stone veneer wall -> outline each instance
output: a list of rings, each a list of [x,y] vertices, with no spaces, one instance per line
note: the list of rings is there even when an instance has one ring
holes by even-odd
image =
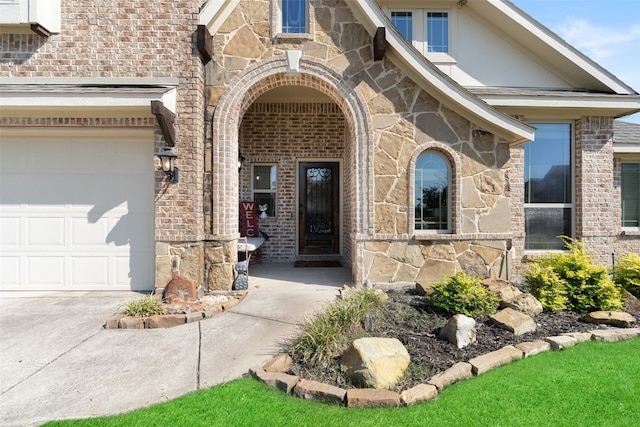
[[[324,103],[292,103],[270,104],[261,103],[252,105],[245,114],[239,132],[239,150],[246,159],[240,175],[240,200],[252,200],[251,187],[251,164],[256,163],[273,163],[277,165],[276,217],[259,220],[259,228],[270,236],[270,240],[263,247],[262,253],[264,262],[291,262],[295,260],[297,248],[296,227],[298,219],[297,212],[297,160],[304,159],[340,161],[341,173],[345,176],[350,175],[351,169],[345,167],[346,126],[344,116],[336,104]],[[343,250],[349,247],[350,226],[342,213],[340,227],[344,236]],[[340,183],[341,199],[346,199],[344,180]]]
[[[347,149],[343,156],[347,167],[353,164],[353,174],[345,177],[345,191],[353,207],[345,208],[346,220],[352,224],[354,278],[356,282],[389,283],[420,281],[428,283],[441,279],[441,272],[451,273],[462,269],[494,275],[504,274],[504,251],[512,235],[509,172],[509,145],[448,109],[415,84],[387,59],[373,62],[371,55],[371,38],[357,21],[345,2],[333,0],[315,1],[315,32],[307,37],[283,39],[274,35],[269,13],[269,1],[242,1],[214,37],[215,59],[206,69],[207,100],[211,129],[207,134],[206,151],[211,153],[210,164],[229,170],[206,170],[205,200],[206,224],[212,236],[231,241],[237,228],[237,198],[232,197],[236,188],[245,196],[248,190],[239,186],[230,167],[239,143],[245,156],[243,131],[236,132],[228,120],[238,120],[251,114],[250,106],[260,94],[281,85],[297,85],[311,87],[331,97],[343,112],[346,119]],[[412,170],[418,155],[426,149],[440,150],[450,161],[453,174],[452,235],[440,235],[413,231],[413,187]],[[272,70],[283,68],[284,52],[291,49],[302,50],[299,72],[275,74]],[[366,101],[366,110],[360,110],[353,97]],[[357,121],[360,113],[371,123]],[[270,248],[269,259],[278,256]]]
[[[204,2],[200,0],[188,0],[177,2],[61,0],[61,33],[45,37],[34,34],[0,34],[2,53],[0,57],[0,73],[6,77],[85,78],[177,78],[179,82],[176,110],[176,146],[174,150],[178,156],[177,165],[180,169],[180,183],[167,185],[161,172],[156,173],[155,194],[156,286],[164,286],[178,264],[175,257],[200,259],[202,255],[203,223],[204,219],[202,206],[204,149],[204,76],[202,63],[194,50],[194,34],[198,24],[198,11]],[[100,126],[93,123],[99,120],[117,122],[117,126],[136,126],[137,118],[121,118],[123,112],[115,112],[114,117],[84,118],[50,117],[55,126],[79,125]],[[181,272],[199,284],[203,282],[202,265],[187,268]],[[155,128],[155,148],[158,152],[166,144],[156,123]],[[38,126],[30,118],[22,118],[24,126]],[[192,265],[191,261],[182,261],[181,266]],[[50,114],[64,114],[56,111]]]

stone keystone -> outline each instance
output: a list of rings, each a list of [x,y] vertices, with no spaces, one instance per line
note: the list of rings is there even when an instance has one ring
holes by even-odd
[[[454,315],[440,331],[439,336],[444,338],[461,349],[475,342],[476,342],[476,323],[474,319],[461,314]]]
[[[506,308],[491,316],[491,319],[499,326],[514,333],[514,335],[518,336],[528,332],[532,332],[536,330],[536,325],[534,321],[530,316],[510,308]]]
[[[596,324],[604,324],[616,327],[626,328],[630,328],[634,326],[636,322],[635,318],[630,314],[626,312],[612,311],[595,311],[597,312],[588,313],[584,318],[585,322]]]
[[[343,402],[347,392],[345,389],[314,381],[305,379],[301,379],[296,385],[293,391],[294,396],[307,400],[316,400],[322,402],[340,405]]]
[[[393,387],[403,375],[410,362],[410,357],[406,349],[397,338],[362,338],[354,341],[341,357],[341,371],[355,384],[367,388],[385,389]]]
[[[472,359],[468,362],[472,365],[472,370],[474,375],[480,375],[490,370],[506,364],[510,363],[523,357],[523,352],[515,347],[510,345],[508,345],[500,349]]]
[[[351,389],[347,390],[346,398],[347,400],[347,407],[357,407],[361,408],[368,407],[396,407],[400,406],[400,394],[387,390],[365,388],[363,389]]]
[[[472,364],[465,362],[458,362],[450,368],[434,376],[428,380],[428,384],[434,385],[441,391],[447,386],[465,379],[471,378],[473,376],[472,371]]]

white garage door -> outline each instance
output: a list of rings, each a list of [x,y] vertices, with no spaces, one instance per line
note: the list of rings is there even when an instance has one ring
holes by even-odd
[[[140,132],[95,129],[91,132],[50,131],[45,135],[22,134],[3,129],[0,134],[0,290],[140,290],[153,288],[154,264],[154,211],[153,135],[150,131]]]

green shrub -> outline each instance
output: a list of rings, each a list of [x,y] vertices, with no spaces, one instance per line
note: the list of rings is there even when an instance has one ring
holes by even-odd
[[[432,292],[429,297],[429,305],[438,310],[450,315],[461,313],[467,316],[474,317],[488,316],[494,314],[497,310],[500,301],[498,295],[492,292],[487,288],[480,284],[481,278],[467,275],[463,270],[452,276],[445,276],[445,281],[436,283],[431,289]]]
[[[565,310],[569,301],[567,297],[567,286],[566,281],[562,280],[551,266],[543,266],[537,263],[533,263],[529,268],[525,276],[531,289],[531,293],[540,301],[545,310],[556,312]]]
[[[289,352],[294,358],[298,357],[308,363],[318,363],[335,357],[344,352],[354,336],[354,330],[360,329],[367,313],[375,311],[381,304],[381,300],[374,289],[359,289],[351,291],[342,299],[334,302],[305,322],[299,335],[294,338]]]
[[[127,316],[138,317],[144,317],[163,313],[164,309],[163,302],[150,295],[146,295],[137,299],[131,300],[126,303],[124,308],[124,312]]]
[[[630,252],[623,256],[613,269],[613,279],[615,283],[624,288],[630,293],[636,297],[640,298],[640,255]]]
[[[561,235],[568,250],[562,253],[551,254],[547,257],[534,260],[525,274],[531,293],[540,300],[544,308],[551,311],[569,310],[581,313],[597,310],[617,310],[622,309],[624,300],[622,291],[609,277],[606,267],[595,264],[591,257],[585,249],[582,242]]]

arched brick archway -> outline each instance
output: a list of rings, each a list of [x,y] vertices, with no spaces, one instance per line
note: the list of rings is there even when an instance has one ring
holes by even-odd
[[[350,139],[349,148],[355,170],[353,176],[358,178],[349,189],[355,201],[353,214],[355,219],[353,232],[362,235],[367,235],[373,233],[373,139],[371,122],[367,105],[363,97],[349,81],[344,80],[339,71],[328,64],[312,58],[301,58],[298,72],[290,72],[284,56],[262,61],[253,65],[232,81],[220,98],[213,117],[213,139],[212,160],[215,170],[212,181],[212,234],[216,240],[232,240],[238,237],[238,201],[239,186],[237,168],[239,126],[246,111],[259,96],[272,89],[282,86],[305,86],[323,93],[331,98],[341,109],[346,119]]]

